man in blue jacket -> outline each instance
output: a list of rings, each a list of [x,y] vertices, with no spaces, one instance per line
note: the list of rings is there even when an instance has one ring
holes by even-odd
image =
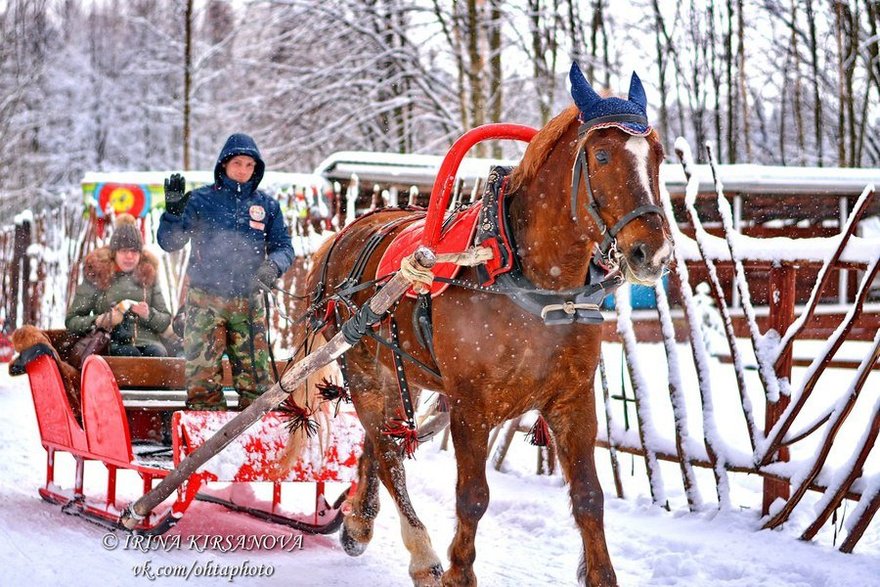
[[[265,312],[258,289],[267,287],[289,268],[294,256],[290,238],[279,204],[257,188],[264,174],[265,166],[254,140],[246,134],[232,134],[225,143],[214,170],[214,183],[184,194],[185,179],[177,173],[165,181],[166,211],[161,218],[156,240],[165,251],[177,251],[191,241],[184,341],[186,359],[187,397],[186,404],[189,409],[212,410],[227,409],[222,390],[222,357],[225,352],[229,358],[240,407],[244,408],[269,387],[268,367],[269,355],[265,327]]]

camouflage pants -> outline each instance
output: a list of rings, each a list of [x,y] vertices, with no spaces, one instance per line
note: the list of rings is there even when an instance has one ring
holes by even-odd
[[[239,406],[243,408],[270,387],[270,380],[268,375],[269,355],[265,329],[265,310],[259,296],[229,298],[213,295],[198,289],[190,289],[187,298],[184,350],[186,359],[187,408],[201,410],[224,410],[227,406],[222,390],[222,358],[225,352],[230,362],[233,384],[239,396]]]

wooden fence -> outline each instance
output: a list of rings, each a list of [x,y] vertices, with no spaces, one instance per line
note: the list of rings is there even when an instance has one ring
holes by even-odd
[[[0,309],[0,331],[10,333],[23,324],[31,324],[43,328],[62,328],[67,307],[81,278],[83,262],[88,253],[108,242],[113,223],[97,217],[93,207],[84,212],[78,201],[76,206],[64,206],[34,214],[28,212],[18,215],[13,225],[0,229],[0,291],[2,298]],[[147,245],[160,255],[159,279],[172,314],[181,306],[185,290],[185,276],[188,259],[188,250],[169,254],[161,253],[155,244],[155,232],[161,211],[157,210],[138,221]],[[311,228],[288,219],[297,256],[292,267],[282,278],[281,286],[288,292],[300,290],[309,264],[309,256],[317,240]],[[307,306],[303,297],[280,295],[274,296],[277,311],[272,314],[276,347],[293,348],[302,335],[285,317],[298,316]]]
[[[862,475],[880,428],[880,397],[866,398],[865,385],[880,355],[880,333],[875,327],[864,357],[851,370],[848,384],[838,389],[824,389],[820,399],[813,392],[862,317],[865,303],[880,268],[880,241],[854,238],[855,226],[874,200],[873,186],[866,188],[854,206],[839,236],[800,241],[744,237],[733,229],[729,204],[719,184],[716,203],[723,223],[722,238],[710,236],[703,226],[694,204],[697,182],[691,182],[685,199],[688,220],[695,230],[693,240],[676,229],[675,283],[684,313],[684,334],[690,345],[700,400],[702,438],[694,441],[685,425],[691,415],[687,413],[676,341],[683,333],[675,331],[665,288],[658,284],[656,318],[663,332],[669,395],[674,421],[674,451],[656,438],[650,407],[664,399],[648,392],[647,380],[657,374],[642,367],[631,312],[625,299],[619,301],[616,328],[626,355],[639,433],[637,441],[616,431],[611,410],[606,405],[607,427],[601,443],[611,451],[615,477],[619,476],[616,452],[623,451],[643,456],[652,496],[659,505],[663,505],[663,482],[659,474],[658,459],[678,462],[689,506],[695,510],[700,502],[693,467],[707,467],[712,469],[719,506],[729,504],[728,472],[750,473],[764,477],[762,512],[766,530],[786,523],[809,489],[824,492],[800,537],[811,540],[847,498],[856,501],[840,551],[851,552],[880,507],[880,475]],[[715,412],[711,361],[688,274],[695,268],[706,274],[728,343],[732,375],[740,395],[741,417],[750,455],[731,454],[732,439],[719,437],[719,415]],[[793,343],[803,338],[835,269],[854,270],[860,277],[853,302],[800,378],[792,379]],[[763,332],[759,326],[744,267],[748,262],[769,265],[769,311]],[[723,263],[732,268],[747,333],[738,339],[718,268]],[[816,271],[817,279],[799,316],[795,311],[797,274],[805,269]],[[858,434],[838,435],[855,412],[867,416],[867,427]],[[757,385],[745,372],[744,350],[750,350],[756,362]],[[851,456],[832,466],[828,458],[832,447]],[[678,151],[690,182],[690,156],[685,144]],[[809,446],[796,464],[789,462],[790,452],[801,446]],[[763,399],[763,411],[752,405],[756,397]],[[672,218],[672,205],[666,193],[666,211]],[[604,397],[609,401],[607,383],[603,377]],[[876,396],[878,378],[875,373],[873,389]]]

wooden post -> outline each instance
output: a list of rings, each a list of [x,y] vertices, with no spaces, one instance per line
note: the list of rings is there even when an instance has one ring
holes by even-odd
[[[10,311],[7,319],[9,323],[7,327],[10,332],[26,322],[29,311],[30,301],[28,293],[28,283],[30,271],[30,262],[26,251],[31,243],[31,222],[23,218],[20,222],[16,222],[13,247]]]
[[[775,329],[782,337],[794,320],[796,268],[786,264],[772,267],[770,272],[769,285],[769,311],[768,328]],[[771,504],[778,498],[788,499],[790,495],[790,486],[786,481],[764,478],[763,492],[762,515],[768,515]],[[780,395],[776,402],[768,401],[765,416],[765,434],[768,434],[785,410],[790,400],[789,396]],[[776,374],[779,379],[791,379],[793,351],[790,345],[776,363]],[[783,446],[778,452],[778,460],[785,461],[789,460],[789,449]]]
[[[193,0],[187,0],[185,11],[184,67],[184,91],[183,120],[183,164],[184,170],[189,170],[191,165],[190,154],[191,112],[191,95],[193,68],[192,63],[192,36]]]

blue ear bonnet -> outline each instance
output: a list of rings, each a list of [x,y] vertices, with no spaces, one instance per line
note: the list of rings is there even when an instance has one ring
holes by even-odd
[[[646,112],[647,99],[641,82],[636,72],[632,74],[628,98],[627,100],[616,97],[602,98],[593,89],[584,76],[576,62],[573,62],[569,74],[572,98],[580,111],[579,118],[582,124],[582,129],[596,127],[601,128],[614,126],[632,135],[645,136],[651,131]]]

